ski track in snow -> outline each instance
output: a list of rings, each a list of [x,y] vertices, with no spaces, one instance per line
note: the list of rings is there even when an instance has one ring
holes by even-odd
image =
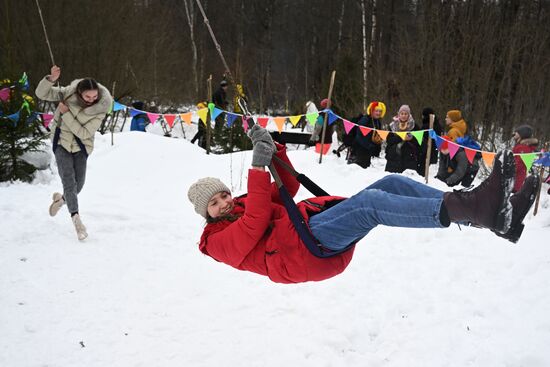
[[[53,219],[47,214],[52,192],[62,189],[56,172],[41,175],[40,182],[31,185],[18,183],[0,188],[0,366],[12,367],[119,366],[449,366],[550,366],[550,245],[550,201],[544,186],[539,215],[528,214],[524,235],[516,246],[487,231],[473,228],[423,229],[377,228],[358,244],[354,260],[342,275],[324,282],[293,285],[278,285],[259,275],[237,271],[201,254],[196,246],[204,223],[187,200],[187,186],[202,176],[218,176],[240,194],[245,191],[251,152],[220,156],[208,155],[183,139],[168,139],[151,134],[123,133],[115,135],[115,146],[110,145],[110,136],[96,135],[96,150],[89,158],[87,183],[79,197],[81,215],[91,237],[79,243],[65,208]],[[331,193],[348,196],[384,176],[384,160],[374,159],[373,167],[366,170],[346,165],[343,159],[327,155],[320,166],[312,149],[289,152],[295,167]],[[433,179],[434,167],[430,184],[443,190],[447,187]],[[311,196],[301,188],[298,200]],[[420,181],[415,173],[404,173]],[[229,166],[233,162],[232,179]]]

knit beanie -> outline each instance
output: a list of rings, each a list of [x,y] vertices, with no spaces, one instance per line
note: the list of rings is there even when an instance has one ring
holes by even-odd
[[[462,118],[461,111],[459,110],[451,110],[447,112],[447,115],[453,122],[457,122],[461,120]]]
[[[398,113],[402,113],[400,112],[405,111],[410,115],[411,114],[411,110],[409,106],[410,105],[403,105],[399,108]]]
[[[211,177],[204,177],[191,185],[188,191],[188,198],[193,205],[196,213],[207,219],[207,209],[209,200],[216,194],[222,192],[231,192],[229,188],[222,182],[219,179]]]
[[[533,129],[531,126],[527,125],[522,125],[515,129],[515,130],[522,139],[526,139],[531,138],[533,133]]]

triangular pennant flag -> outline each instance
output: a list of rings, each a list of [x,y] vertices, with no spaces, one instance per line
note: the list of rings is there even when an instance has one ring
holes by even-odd
[[[493,164],[494,159],[496,154],[492,152],[488,152],[482,151],[482,157],[485,163],[488,167],[491,167]]]
[[[407,134],[406,130],[405,132],[395,132],[396,136],[397,135],[404,141],[407,135]]]
[[[28,78],[26,73],[25,71],[22,75],[22,76],[19,81],[19,84],[25,84],[28,80]]]
[[[0,100],[4,101],[5,102],[9,100],[10,92],[10,88],[4,88],[0,90]]]
[[[433,139],[435,139],[436,146],[439,151],[440,149],[440,147],[444,140],[444,139],[439,136],[435,135],[434,135]],[[430,137],[432,137],[431,134],[431,132],[430,133]],[[434,130],[430,130],[432,131]]]
[[[257,120],[257,122],[261,127],[266,128],[267,125],[269,120],[269,117],[258,117]]]
[[[188,125],[192,124],[191,123],[192,116],[192,112],[186,112],[188,113],[180,114],[180,116],[181,120],[185,122]]]
[[[469,164],[473,164],[473,161],[477,152],[477,151],[470,148],[464,147],[465,152],[469,162],[471,163]]]
[[[29,104],[27,100],[24,100],[21,106],[21,110],[24,109],[26,109],[28,114],[31,114],[31,112]]]
[[[243,127],[244,132],[247,132],[249,128],[249,119],[252,119],[253,121],[252,117],[248,117],[243,115],[242,117],[242,121]]]
[[[411,131],[410,133],[414,136],[417,141],[419,145],[422,145],[424,133],[426,131]]]
[[[144,111],[137,110],[132,108],[129,108],[129,112],[131,117],[134,117],[139,114],[144,113]]]
[[[26,124],[31,124],[33,122],[37,119],[38,113],[36,112],[32,112],[29,116],[26,121],[28,123]]]
[[[214,120],[224,111],[216,107],[215,108],[214,106],[213,111],[211,111],[211,119]]]
[[[293,126],[295,127],[298,123],[300,120],[302,116],[303,115],[296,115],[294,116],[289,116],[289,119]]]
[[[306,118],[312,126],[313,125],[316,123],[319,113],[317,112],[314,112],[306,114]]]
[[[148,112],[146,113],[152,125],[153,124],[157,121],[160,115],[161,114]]]
[[[330,125],[335,122],[335,121],[339,119],[339,117],[331,111],[330,110],[326,113],[328,113],[328,124]]]
[[[43,125],[47,128],[48,128],[54,116],[53,114],[43,113],[45,114],[42,114]]]
[[[458,151],[460,147],[460,146],[453,142],[449,141],[448,148],[451,159],[453,158]]]
[[[277,116],[279,117],[274,117],[274,119],[273,119],[276,125],[279,132],[279,133],[281,132],[286,120],[286,117],[282,116]]]
[[[389,131],[381,130],[376,130],[376,131],[384,141],[386,140],[389,133]]]
[[[359,126],[359,128],[362,134],[365,136],[371,132],[372,130],[371,128],[363,126]]]
[[[434,130],[432,128],[431,130],[430,128],[429,133],[430,138],[435,139],[438,137],[438,136]],[[437,145],[438,147],[440,146],[438,145]]]
[[[122,104],[115,101],[113,107],[113,111],[115,112],[120,110],[124,110],[126,107],[126,106]]]
[[[19,110],[18,112],[15,113],[10,115],[6,116],[7,118],[14,122],[14,127],[15,125],[15,123],[19,120],[20,114]]]
[[[200,120],[206,125],[207,123],[207,117],[209,110],[208,108],[201,108],[203,109],[199,109],[197,112],[198,115]]]
[[[208,108],[208,109],[210,113],[211,118],[214,112],[215,104],[211,102],[207,104]]]
[[[173,127],[175,119],[177,115],[173,114],[164,114],[163,116],[166,121],[170,127],[171,128]]]
[[[345,119],[343,121],[345,132],[347,135],[355,125],[351,122]]]
[[[538,160],[533,163],[538,164],[539,164],[545,167],[546,167],[550,166],[550,153],[546,152],[547,153],[543,153],[543,154]]]
[[[226,113],[227,118],[227,122],[226,123],[228,127],[231,127],[235,120],[238,116],[238,115],[230,113]]]
[[[525,163],[526,169],[528,172],[533,164],[533,163],[537,156],[537,153],[530,153],[526,154],[519,154],[524,163]]]

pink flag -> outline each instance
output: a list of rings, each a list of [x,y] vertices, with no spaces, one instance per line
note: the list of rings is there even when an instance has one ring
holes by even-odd
[[[159,114],[155,113],[148,112],[146,113],[152,125],[153,124],[154,124],[158,118],[159,116]]]
[[[449,141],[449,146],[448,148],[451,159],[454,157],[458,150],[459,150],[460,146],[453,142]]]
[[[53,114],[49,114],[46,113],[42,114],[43,123],[46,128],[48,128],[54,116]]]
[[[176,116],[175,114],[167,114],[163,115],[164,118],[170,127],[171,128],[173,127]]]
[[[269,117],[259,117],[257,120],[257,122],[261,127],[266,128],[267,124],[269,120]]]
[[[9,100],[10,92],[10,88],[4,88],[0,90],[0,100],[4,101],[8,101]]]
[[[242,118],[242,123],[244,132],[247,132],[248,128],[248,117],[247,117],[243,115]]]
[[[355,125],[351,122],[347,120],[344,119],[343,121],[346,134],[348,134]]]

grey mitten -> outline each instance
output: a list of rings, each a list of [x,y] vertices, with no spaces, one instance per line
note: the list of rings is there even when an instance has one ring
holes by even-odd
[[[270,143],[263,141],[257,141],[253,147],[252,166],[258,167],[267,166],[271,164],[272,157],[275,152],[275,146],[272,142]]]
[[[268,131],[264,128],[256,124],[249,130],[248,135],[250,138],[252,142],[253,146],[255,146],[259,141],[264,142],[269,144],[275,147],[271,136]]]

